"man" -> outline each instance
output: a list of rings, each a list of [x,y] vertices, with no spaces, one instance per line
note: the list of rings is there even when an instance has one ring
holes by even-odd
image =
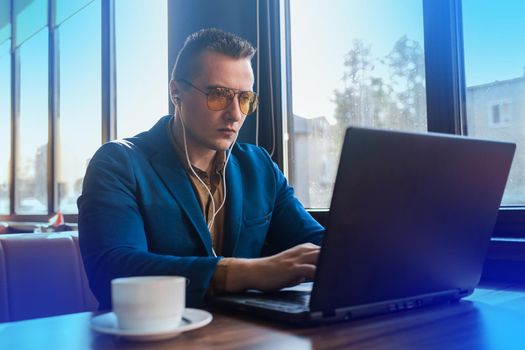
[[[252,90],[254,79],[251,63],[255,50],[246,40],[216,29],[206,29],[190,35],[178,55],[170,84],[170,93],[176,108],[175,116],[165,116],[150,130],[127,139],[107,143],[98,150],[90,162],[84,180],[83,191],[78,201],[79,213],[79,242],[90,285],[103,310],[110,307],[110,281],[116,277],[140,275],[180,275],[188,278],[187,306],[199,306],[206,293],[234,292],[252,288],[268,291],[295,284],[313,277],[321,240],[324,229],[304,210],[281,172],[262,148],[234,142],[247,115],[257,107],[258,97]]]

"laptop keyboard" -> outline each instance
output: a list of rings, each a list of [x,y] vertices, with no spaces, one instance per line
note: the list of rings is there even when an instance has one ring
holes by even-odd
[[[301,291],[285,291],[287,292],[273,293],[254,293],[248,298],[244,299],[244,304],[263,307],[269,309],[287,312],[301,312],[309,310],[310,293]]]

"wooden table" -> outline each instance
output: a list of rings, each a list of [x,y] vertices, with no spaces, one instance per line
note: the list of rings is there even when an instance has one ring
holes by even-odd
[[[107,349],[291,349],[475,349],[525,349],[525,287],[509,286],[487,286],[480,288],[470,297],[458,303],[431,307],[319,327],[305,328],[296,328],[241,316],[214,312],[214,320],[206,327],[182,334],[170,340],[142,343],[129,341],[116,337],[92,332],[89,326],[92,313],[82,313],[0,324],[0,349],[13,350],[47,349],[60,350]]]

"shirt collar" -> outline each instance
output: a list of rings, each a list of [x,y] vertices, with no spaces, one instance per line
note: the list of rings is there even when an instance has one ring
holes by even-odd
[[[168,135],[175,151],[179,159],[182,163],[187,172],[191,172],[189,167],[184,148],[183,140],[178,140],[175,136],[175,130],[176,126],[175,121],[175,116],[173,116],[167,124],[167,129]],[[221,174],[224,169],[226,160],[226,151],[217,151],[213,161],[211,174],[216,173]],[[206,172],[198,168],[192,164],[193,169],[200,175],[208,175]]]

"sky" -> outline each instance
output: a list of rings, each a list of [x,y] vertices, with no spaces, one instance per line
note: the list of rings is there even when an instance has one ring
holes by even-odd
[[[343,64],[345,55],[349,50],[354,39],[359,38],[371,45],[372,55],[379,57],[388,53],[397,39],[406,34],[409,38],[418,41],[423,47],[423,19],[422,0],[368,0],[364,1],[334,0],[323,1],[311,0],[291,0],[291,28],[293,109],[295,114],[309,118],[324,116],[330,119],[334,114],[333,89],[342,89]],[[518,77],[524,73],[525,61],[525,0],[463,0],[465,59],[465,71],[467,87],[469,86]]]
[[[463,18],[465,69],[466,80],[467,86],[477,85],[495,81],[515,78],[524,75],[525,71],[525,1],[521,0],[463,0]]]

